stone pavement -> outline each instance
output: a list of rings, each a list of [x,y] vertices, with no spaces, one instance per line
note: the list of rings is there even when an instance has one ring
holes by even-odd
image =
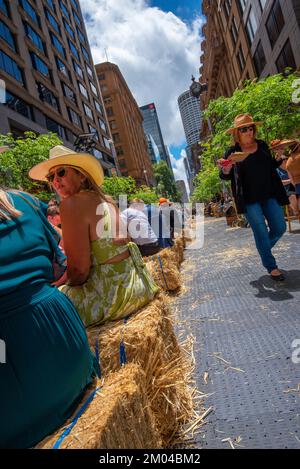
[[[186,334],[192,333],[195,337],[196,380],[199,390],[211,395],[204,400],[205,408],[213,408],[197,437],[196,446],[200,448],[263,448],[300,448],[300,224],[293,221],[294,232],[285,234],[273,251],[280,267],[285,272],[287,280],[279,285],[271,280],[262,266],[254,244],[251,228],[229,228],[223,219],[206,219],[204,248],[185,251],[185,260],[182,271],[185,288],[173,305],[184,324]],[[299,340],[297,347],[293,348],[292,344],[295,339]],[[293,352],[299,363],[294,363]]]

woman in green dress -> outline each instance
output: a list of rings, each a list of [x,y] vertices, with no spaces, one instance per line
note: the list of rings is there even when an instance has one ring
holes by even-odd
[[[27,194],[14,191],[5,191],[0,188],[0,448],[30,448],[61,426],[71,416],[87,387],[93,380],[97,367],[95,359],[89,349],[84,326],[72,302],[55,287],[50,285],[54,280],[53,261],[54,257],[55,233],[40,209],[38,201]]]
[[[29,174],[33,179],[42,180],[48,180],[61,199],[60,210],[65,252],[67,256],[67,283],[60,288],[73,302],[86,326],[100,324],[108,320],[120,319],[129,315],[148,303],[155,295],[158,290],[146,268],[137,246],[128,240],[127,235],[121,222],[118,209],[111,199],[104,195],[100,187],[104,179],[102,167],[94,157],[88,154],[76,153],[62,146],[57,146],[50,151],[50,159],[33,167]]]

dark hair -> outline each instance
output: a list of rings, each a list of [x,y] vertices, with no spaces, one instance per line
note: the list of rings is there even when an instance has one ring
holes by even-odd
[[[54,205],[53,205],[49,207],[48,206],[47,212],[47,216],[51,216],[54,217],[55,215],[59,215],[60,213],[59,207]]]

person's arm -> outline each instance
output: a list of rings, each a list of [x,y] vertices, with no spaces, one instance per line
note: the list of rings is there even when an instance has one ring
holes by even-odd
[[[218,161],[218,167],[220,168],[219,177],[224,180],[231,180],[233,176],[233,163],[226,166],[227,167],[222,167],[221,163],[228,160],[229,157],[232,152],[233,154],[236,150],[236,148],[235,147],[231,147],[225,152],[224,157],[219,160]]]
[[[89,275],[91,263],[90,241],[89,230],[89,223],[86,214],[86,210],[85,203],[81,198],[72,197],[62,200],[60,206],[60,210],[64,243],[64,248],[67,258],[67,285],[81,285],[86,281]]]

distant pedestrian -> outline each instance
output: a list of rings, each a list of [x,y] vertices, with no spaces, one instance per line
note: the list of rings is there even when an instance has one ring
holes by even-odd
[[[232,190],[235,200],[238,213],[244,213],[253,231],[256,246],[264,266],[270,274],[271,278],[277,281],[284,281],[284,276],[278,267],[271,250],[287,229],[281,205],[288,205],[289,201],[276,169],[282,164],[282,160],[278,161],[273,158],[267,143],[256,138],[257,126],[263,122],[255,122],[250,114],[240,114],[234,120],[234,126],[226,131],[234,138],[234,144],[225,153],[224,157],[217,162],[221,169],[220,174],[221,179],[231,180]]]

